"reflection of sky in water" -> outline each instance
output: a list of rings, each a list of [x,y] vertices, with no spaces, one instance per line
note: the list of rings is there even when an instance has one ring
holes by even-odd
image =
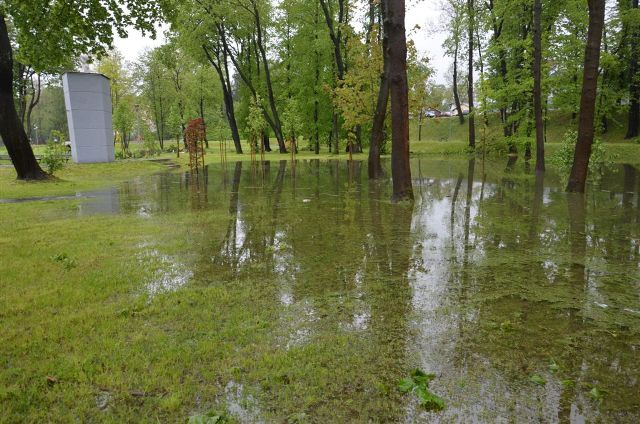
[[[171,257],[162,253],[157,249],[147,243],[143,243],[139,246],[142,250],[138,255],[138,260],[142,267],[146,267],[152,270],[152,279],[146,285],[144,290],[150,299],[160,294],[177,290],[189,282],[193,275],[192,271],[187,268],[185,264],[175,257]]]
[[[389,228],[393,220],[386,190],[378,200],[369,198],[365,167],[358,182],[348,182],[345,168],[333,179],[334,165],[321,164],[322,181],[316,198],[313,173],[298,166],[295,193],[289,170],[277,188],[277,166],[272,166],[264,188],[247,163],[236,181],[232,171],[225,182],[214,167],[210,171],[205,201],[194,202],[191,180],[179,172],[141,178],[114,188],[87,193],[79,201],[78,216],[127,213],[147,219],[171,219],[171,213],[208,213],[207,208],[229,217],[223,228],[201,229],[216,236],[192,241],[206,258],[194,266],[191,255],[167,255],[159,244],[139,245],[138,261],[154,276],[143,287],[150,297],[178,290],[194,279],[209,285],[226,275],[232,284],[243,284],[243,278],[260,278],[277,307],[273,345],[288,352],[336,336],[368,340],[370,344],[398,343],[398,355],[410,365],[438,375],[430,387],[447,400],[448,407],[439,414],[423,412],[412,398],[406,398],[405,422],[580,422],[598,419],[599,407],[582,387],[570,391],[561,385],[564,377],[581,384],[626,381],[621,393],[637,397],[638,371],[629,361],[640,349],[637,333],[640,326],[640,233],[628,224],[640,216],[635,202],[624,202],[618,186],[610,188],[613,193],[590,192],[587,221],[577,238],[584,243],[582,256],[575,254],[565,197],[556,182],[541,190],[539,220],[530,232],[535,194],[532,180],[504,181],[505,177],[482,179],[478,162],[469,194],[466,162],[456,170],[450,168],[416,182],[417,197],[410,223],[412,236],[410,244],[398,234],[378,235],[374,218]],[[243,382],[228,382],[224,398],[230,414],[242,422],[259,422],[264,418],[255,393],[247,393]],[[575,338],[567,346],[575,351],[574,368],[564,376],[550,372],[536,345],[544,345],[557,360],[566,353],[553,341],[567,335]],[[385,316],[387,303],[407,301],[407,308],[396,310],[405,329],[381,339],[377,332],[398,317]],[[408,247],[408,265],[398,271],[398,252]],[[544,387],[533,386],[528,377],[535,372],[548,381]],[[422,161],[422,174],[428,174],[430,161]],[[400,289],[407,283],[411,293],[405,297]],[[239,192],[234,206],[233,187]],[[604,421],[619,419],[605,415]],[[375,254],[383,249],[382,259]]]

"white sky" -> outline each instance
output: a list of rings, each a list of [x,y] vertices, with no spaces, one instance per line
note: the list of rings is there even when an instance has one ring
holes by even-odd
[[[440,30],[443,26],[440,0],[407,0],[406,25],[408,36],[413,39],[419,52],[426,55],[430,60],[430,64],[435,71],[434,80],[439,83],[445,83],[445,76],[451,64],[451,59],[444,56],[442,45],[446,35]],[[162,44],[164,40],[162,32],[166,27],[165,25],[159,32],[156,40],[143,36],[136,30],[130,30],[128,39],[116,38],[115,45],[128,61],[134,62],[145,49],[156,47]],[[414,30],[417,25],[420,29]]]

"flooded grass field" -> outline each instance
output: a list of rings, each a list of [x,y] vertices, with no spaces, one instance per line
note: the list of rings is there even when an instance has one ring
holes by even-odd
[[[271,161],[261,165],[248,162],[209,167],[203,176],[167,171],[95,192],[78,193],[76,198],[0,204],[2,269],[0,290],[0,422],[184,422],[190,417],[219,416],[232,422],[577,422],[640,422],[640,171],[629,165],[613,167],[591,186],[586,198],[566,194],[558,177],[537,178],[520,163],[422,159],[413,161],[415,204],[391,204],[390,181],[369,182],[365,163],[329,161]],[[397,384],[416,369],[435,375],[428,388],[446,402],[442,411],[426,411],[413,393],[401,393]]]

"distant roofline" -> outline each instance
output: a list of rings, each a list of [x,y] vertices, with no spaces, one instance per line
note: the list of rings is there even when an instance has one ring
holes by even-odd
[[[63,77],[66,74],[85,74],[102,76],[108,80],[110,80],[110,78],[105,75],[101,73],[93,72],[89,72],[71,71],[67,71],[62,74]]]

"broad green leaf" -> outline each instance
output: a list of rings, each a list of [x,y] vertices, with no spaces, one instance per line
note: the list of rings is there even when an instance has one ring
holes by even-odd
[[[398,387],[401,392],[406,393],[412,390],[415,386],[413,379],[409,378],[404,378],[399,382]]]
[[[543,386],[546,384],[546,380],[544,378],[537,374],[535,374],[530,377],[530,381],[537,385],[542,386]]]

